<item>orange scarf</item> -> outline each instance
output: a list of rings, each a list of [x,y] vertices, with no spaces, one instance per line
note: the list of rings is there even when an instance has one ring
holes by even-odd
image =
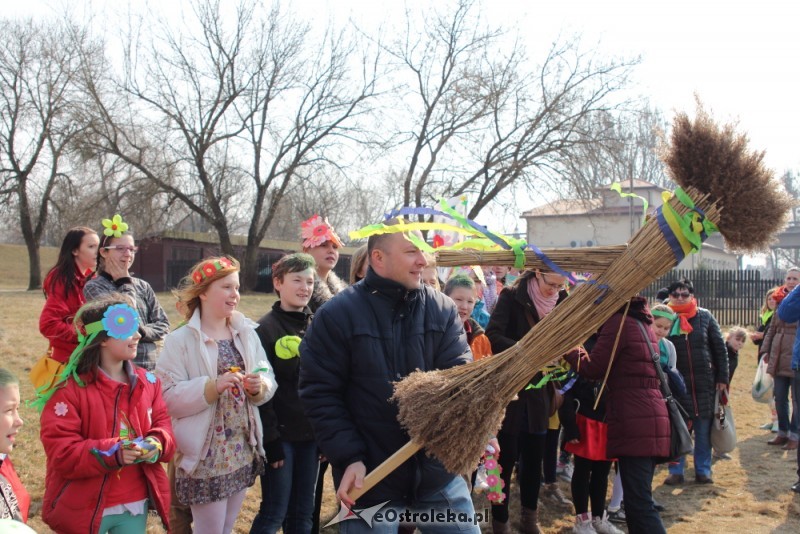
[[[690,302],[683,304],[677,304],[670,301],[668,304],[671,309],[678,315],[679,320],[676,322],[670,335],[690,334],[693,330],[693,329],[689,321],[697,315],[697,301],[693,296]]]
[[[785,285],[778,287],[772,294],[772,298],[776,301],[776,306],[780,304],[783,299],[787,296],[790,291],[788,289]]]

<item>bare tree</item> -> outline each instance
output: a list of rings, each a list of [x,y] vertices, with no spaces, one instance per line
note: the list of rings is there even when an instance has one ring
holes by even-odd
[[[79,28],[71,27],[66,23],[37,23],[32,20],[18,21],[2,20],[0,26],[0,192],[7,203],[15,206],[20,228],[27,250],[30,268],[28,290],[41,288],[40,243],[47,224],[49,208],[53,192],[59,182],[67,182],[70,178],[63,167],[70,143],[81,127],[74,114],[74,106],[78,98],[78,85],[75,83],[82,50],[87,44],[86,34]]]
[[[452,145],[465,140],[475,131],[487,127],[482,121],[491,113],[493,103],[505,88],[502,83],[512,78],[517,58],[513,55],[499,65],[493,65],[488,54],[502,33],[498,30],[484,30],[472,0],[460,0],[452,13],[438,12],[425,19],[425,26],[421,40],[410,13],[406,17],[405,35],[388,50],[399,62],[402,68],[399,77],[409,76],[408,91],[409,111],[414,120],[411,128],[400,135],[411,144],[409,163],[402,180],[403,204],[422,206],[433,195],[444,193],[441,188],[431,191],[429,187],[443,163],[448,164],[453,151]]]
[[[669,126],[661,113],[647,106],[612,115],[604,113],[594,117],[596,131],[605,130],[606,140],[581,147],[568,162],[566,178],[569,188],[569,193],[583,199],[596,198],[597,189],[616,181],[622,182],[623,188],[629,180],[642,180],[670,190],[675,187],[664,171],[664,166],[658,154],[664,135]]]
[[[440,197],[451,197],[468,193],[470,198],[469,217],[473,218],[505,192],[518,188],[540,193],[545,188],[560,190],[572,178],[571,163],[586,147],[602,145],[613,139],[608,127],[592,119],[602,115],[612,116],[624,107],[626,101],[617,95],[626,85],[630,70],[638,60],[602,60],[594,53],[584,53],[578,39],[555,42],[540,65],[529,59],[521,43],[514,43],[505,50],[500,46],[501,29],[487,29],[471,0],[460,0],[452,13],[429,18],[423,40],[414,40],[414,31],[409,25],[405,41],[394,51],[413,80],[410,89],[415,126],[409,136],[413,145],[403,183],[404,201],[407,205],[425,205]]]
[[[103,91],[100,84],[92,81],[94,128],[84,141],[93,150],[115,155],[208,222],[219,235],[222,252],[233,255],[232,231],[241,226],[247,229],[247,245],[243,263],[244,287],[253,287],[256,283],[258,246],[275,216],[276,210],[292,182],[329,164],[339,142],[358,137],[358,121],[375,89],[376,62],[357,57],[357,45],[344,35],[329,33],[319,43],[308,26],[280,13],[277,7],[265,15],[256,1],[240,4],[232,21],[224,20],[217,1],[201,0],[195,3],[193,25],[178,29],[164,21],[157,29],[157,42],[130,39],[125,78],[117,84],[123,89],[131,114],[120,114],[110,91]],[[362,68],[355,74],[353,64]]]

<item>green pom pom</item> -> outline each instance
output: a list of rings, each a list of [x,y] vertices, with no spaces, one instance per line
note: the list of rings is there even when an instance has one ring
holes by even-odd
[[[299,345],[302,341],[299,336],[285,336],[279,339],[278,339],[275,345],[275,352],[278,358],[287,360],[299,356]]]

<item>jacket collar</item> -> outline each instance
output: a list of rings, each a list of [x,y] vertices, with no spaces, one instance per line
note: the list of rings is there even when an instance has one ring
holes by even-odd
[[[370,293],[379,293],[394,302],[407,301],[416,298],[421,293],[421,289],[408,290],[405,286],[393,280],[378,275],[370,266],[367,271],[367,273],[363,283]]]
[[[241,312],[234,310],[229,322],[230,327],[234,336],[238,335],[240,331],[247,327],[255,328],[259,325],[242,314]],[[195,331],[200,335],[201,339],[205,339],[205,335],[202,331],[201,325],[200,308],[198,307],[193,314],[185,326]]]
[[[299,312],[292,312],[282,309],[280,305],[281,301],[279,300],[274,302],[272,308],[273,312],[286,317],[293,321],[301,322],[306,323],[313,314],[311,310],[308,306],[305,306],[303,310]]]
[[[117,381],[111,378],[105,371],[100,368],[97,369],[95,384],[97,387],[111,392],[115,391],[121,386],[128,386],[132,395],[139,383],[135,368],[130,362],[127,361],[123,363],[123,368],[128,378],[128,383],[126,384]]]

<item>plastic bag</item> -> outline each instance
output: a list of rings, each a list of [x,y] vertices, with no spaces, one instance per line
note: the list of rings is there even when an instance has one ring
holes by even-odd
[[[773,377],[767,373],[768,364],[762,358],[758,364],[755,376],[751,390],[752,397],[757,402],[764,403],[768,403],[772,400],[774,383]]]

